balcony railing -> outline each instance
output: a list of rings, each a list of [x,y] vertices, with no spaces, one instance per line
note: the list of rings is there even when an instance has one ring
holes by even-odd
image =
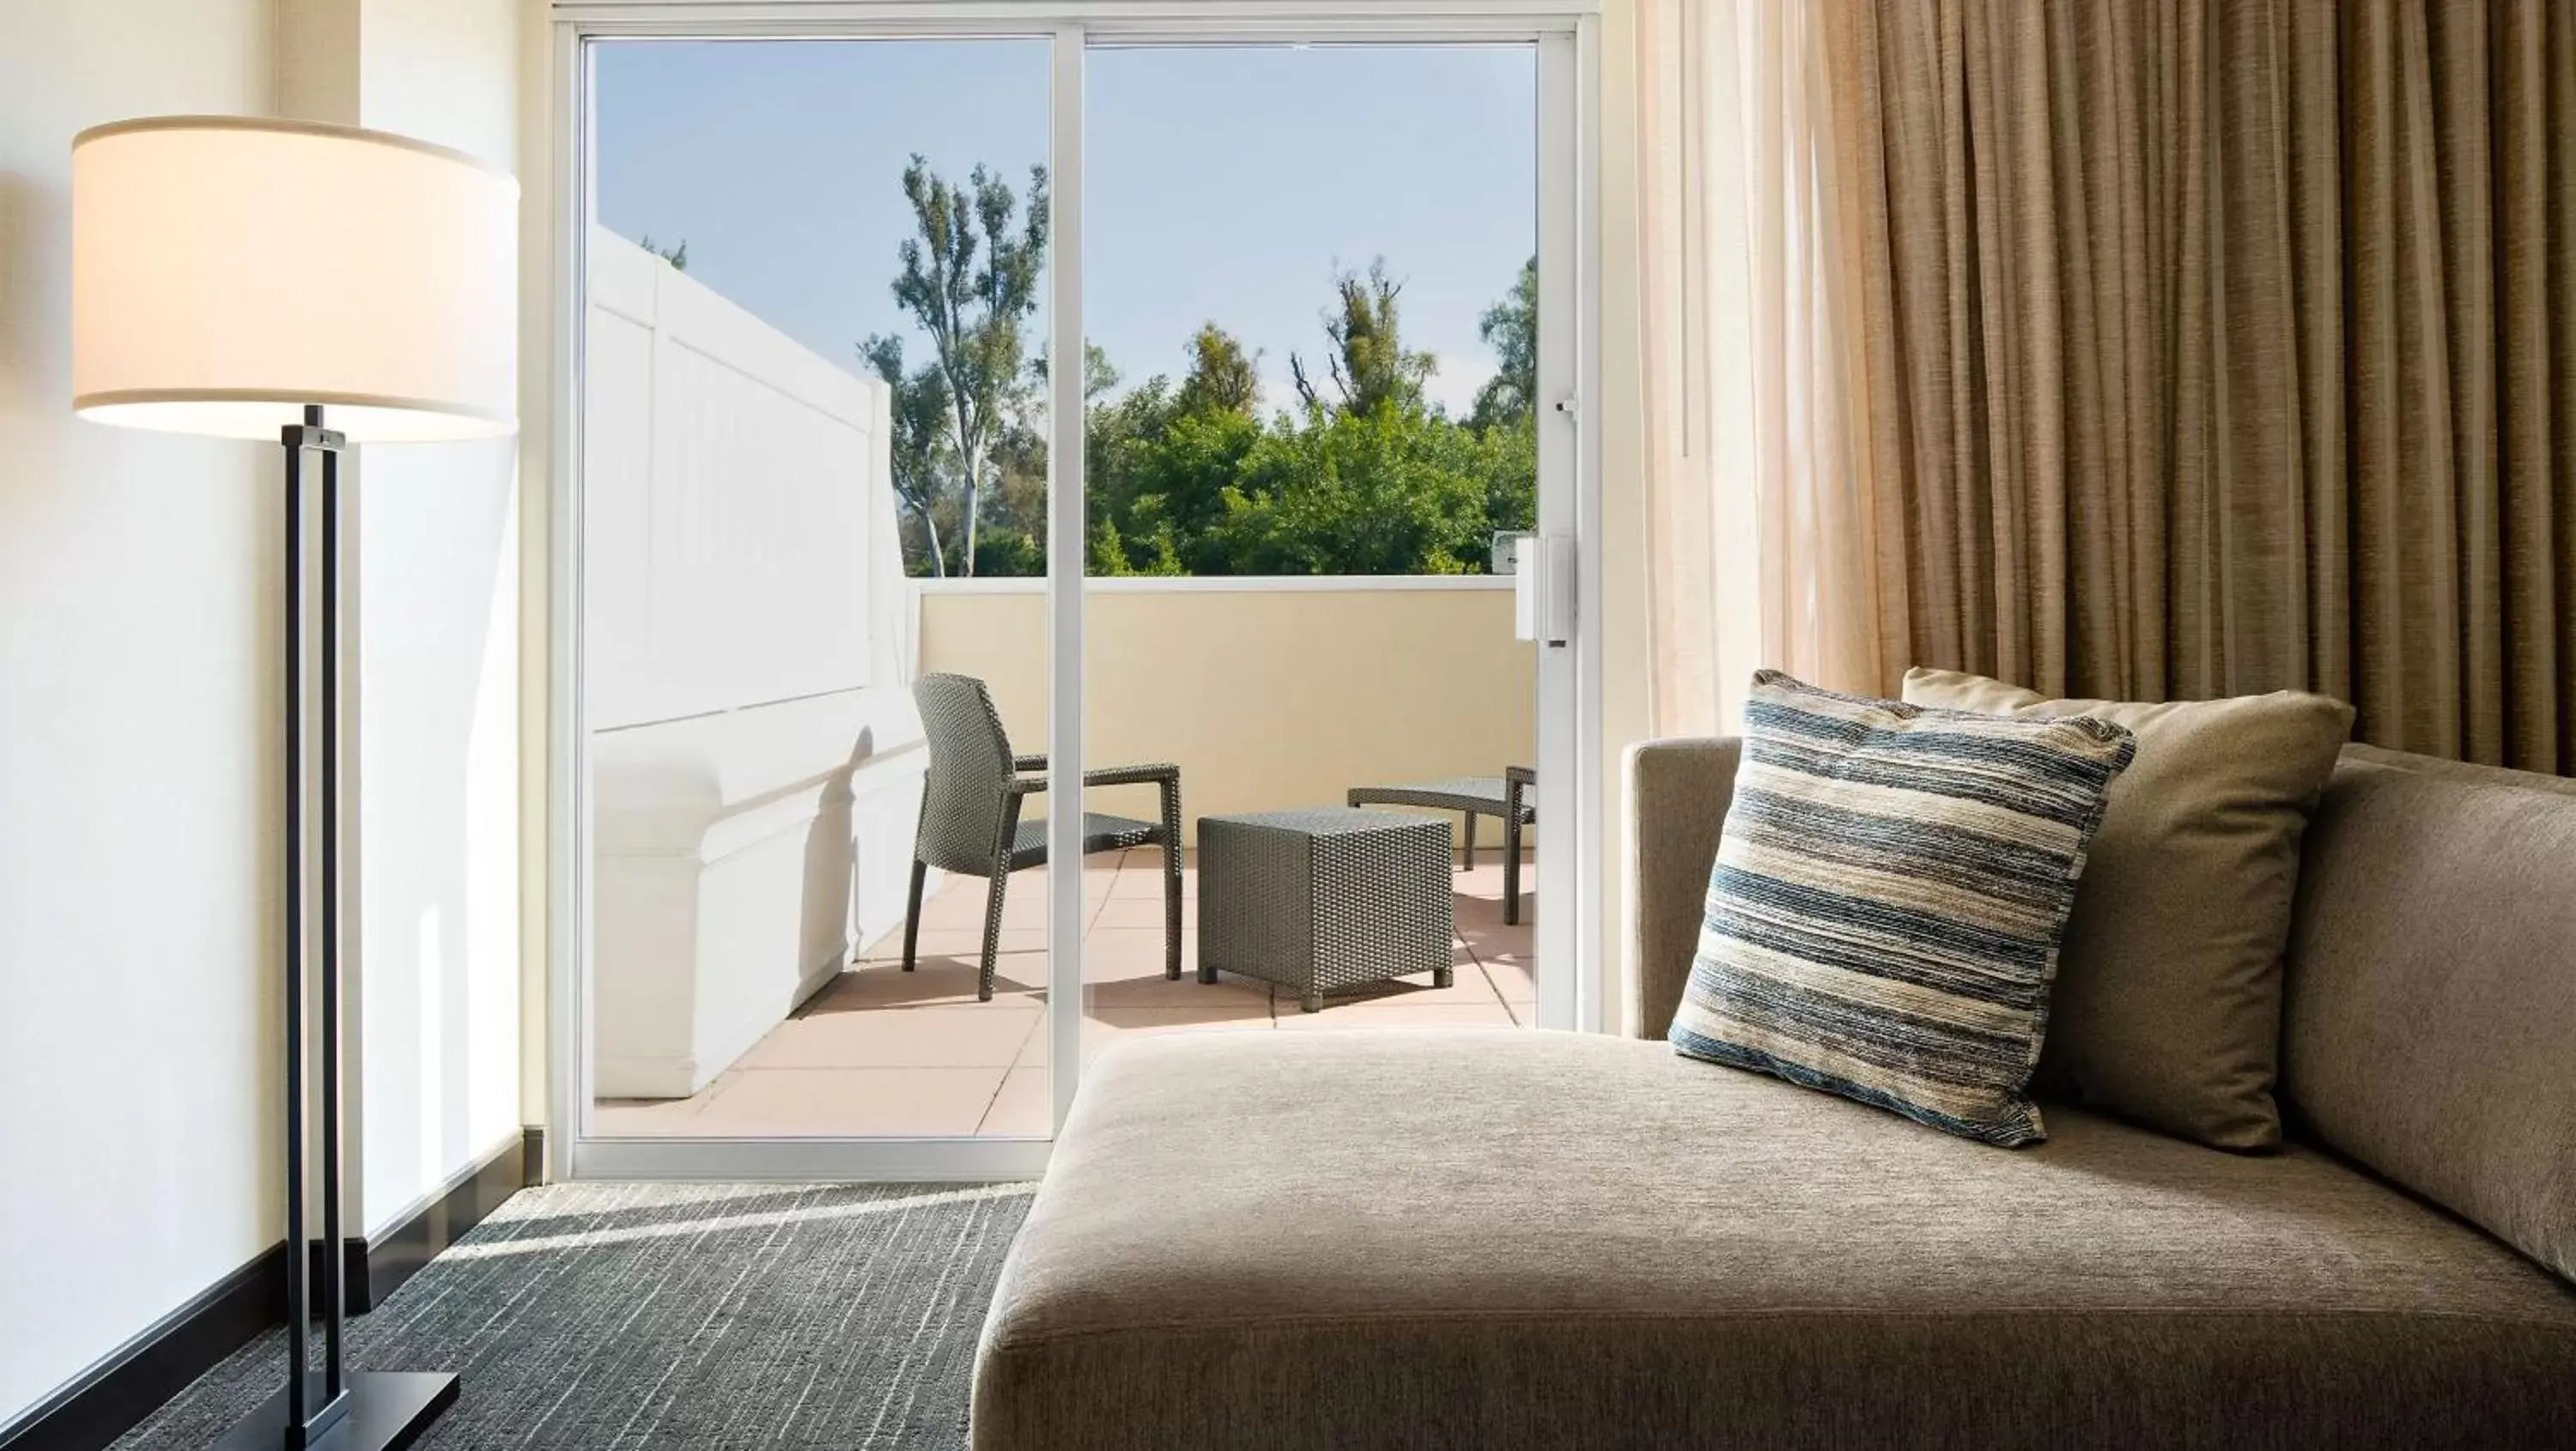
[[[1487,576],[1094,579],[1086,582],[1084,755],[1092,765],[1165,760],[1182,766],[1185,817],[1340,803],[1347,788],[1465,774],[1498,775],[1508,764],[1528,764],[1535,747],[1535,654],[1514,637],[1509,579]],[[917,668],[974,675],[987,682],[1016,748],[1045,749],[1049,680],[1042,580],[911,581]],[[1151,789],[1094,792],[1091,809],[1151,816]]]

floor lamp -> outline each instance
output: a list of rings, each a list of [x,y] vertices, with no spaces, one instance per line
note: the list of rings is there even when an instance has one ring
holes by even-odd
[[[410,1444],[458,1395],[452,1373],[350,1373],[344,1359],[341,881],[338,869],[341,453],[348,442],[448,440],[504,434],[515,428],[517,186],[509,176],[459,153],[376,131],[254,118],[162,116],[85,130],[73,145],[73,308],[75,409],[84,417],[121,426],[279,442],[283,449],[285,769],[284,863],[286,1299],[291,1354],[287,1387],[220,1442],[223,1447],[381,1451]],[[308,1205],[319,1204],[322,1353],[315,1364]]]

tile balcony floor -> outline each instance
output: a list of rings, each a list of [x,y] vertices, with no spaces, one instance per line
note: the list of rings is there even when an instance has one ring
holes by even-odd
[[[901,926],[858,953],[853,964],[696,1096],[678,1101],[600,1100],[592,1130],[600,1135],[781,1136],[1042,1135],[1048,1130],[1045,927],[1049,872],[1031,869],[1014,875],[1004,911],[993,1001],[976,1001],[976,974],[986,887],[981,879],[953,877],[923,905],[916,972],[901,971]],[[1428,1026],[1526,1027],[1536,1020],[1532,968],[1534,896],[1525,895],[1521,924],[1503,924],[1501,855],[1488,844],[1472,871],[1452,871],[1456,933],[1452,986],[1436,989],[1427,974],[1329,995],[1321,1013],[1304,1014],[1294,991],[1228,974],[1212,985],[1197,982],[1195,866],[1184,861],[1183,977],[1164,978],[1160,852],[1152,848],[1092,856],[1083,870],[1086,963],[1082,1045],[1086,1059],[1127,1035],[1187,1031],[1255,1031]],[[1523,892],[1533,889],[1535,870],[1524,865]]]

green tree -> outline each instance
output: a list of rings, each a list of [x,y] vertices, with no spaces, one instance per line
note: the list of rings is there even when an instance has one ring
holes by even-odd
[[[945,390],[947,474],[958,497],[955,529],[961,543],[954,560],[934,547],[930,562],[942,574],[952,561],[970,576],[984,563],[979,537],[984,503],[1000,486],[996,447],[1028,406],[1030,389],[1024,329],[1035,311],[1050,221],[1045,168],[1033,166],[1024,206],[1009,184],[978,164],[962,188],[942,180],[917,153],[903,173],[903,189],[912,208],[918,235],[904,240],[892,293],[930,340],[934,356],[926,368],[937,373]],[[873,358],[887,340],[871,336],[861,350]]]
[[[1167,571],[1150,568],[1163,554],[1151,537],[1151,525],[1138,519],[1140,497],[1154,489],[1147,455],[1161,437],[1172,413],[1169,379],[1157,375],[1119,397],[1095,400],[1086,409],[1085,443],[1087,510],[1086,569],[1092,575],[1110,576],[1154,572],[1181,572],[1176,564]]]
[[[1537,337],[1538,281],[1535,257],[1524,264],[1511,290],[1482,314],[1479,326],[1481,338],[1497,353],[1498,370],[1478,392],[1471,416],[1473,426],[1483,429],[1527,423],[1534,417],[1537,388]]]
[[[1014,409],[993,450],[995,482],[988,495],[973,573],[980,576],[1027,576],[1044,574],[1049,481],[1048,444],[1043,411]]]
[[[1249,417],[1256,414],[1260,396],[1255,354],[1247,353],[1240,341],[1211,321],[1204,323],[1189,343],[1191,366],[1174,401],[1177,413],[1184,416],[1214,413],[1233,413]]]
[[[1093,574],[1360,574],[1477,572],[1489,568],[1491,532],[1528,527],[1534,515],[1535,431],[1526,410],[1471,427],[1426,406],[1422,390],[1432,359],[1404,348],[1392,284],[1381,263],[1366,277],[1335,278],[1336,310],[1325,313],[1333,397],[1321,397],[1299,366],[1302,408],[1263,419],[1258,412],[1258,375],[1252,356],[1220,327],[1204,325],[1188,344],[1190,369],[1177,387],[1160,375],[1115,398],[1096,392],[1087,411],[1088,567]]]
[[[1177,388],[1159,374],[1115,401],[1093,403],[1085,432],[1090,517],[1089,566],[1097,574],[1216,574],[1228,572],[1223,555],[1208,533],[1224,510],[1223,495],[1264,430],[1258,414],[1259,382],[1254,354],[1212,321],[1202,325],[1187,345],[1188,370]]]
[[[1204,528],[1214,567],[1203,572],[1405,574],[1479,572],[1489,567],[1491,531],[1524,526],[1534,503],[1534,431],[1527,419],[1486,428],[1464,426],[1425,404],[1424,386],[1437,364],[1431,355],[1405,348],[1397,303],[1400,290],[1379,260],[1364,277],[1346,273],[1336,278],[1337,307],[1324,315],[1333,398],[1325,398],[1300,360],[1292,357],[1292,371],[1303,405],[1302,417],[1283,415],[1232,465],[1234,479],[1219,489],[1220,510]]]
[[[1395,284],[1380,261],[1365,274],[1334,277],[1335,306],[1323,313],[1329,398],[1292,356],[1302,407],[1262,416],[1257,355],[1212,321],[1185,343],[1186,371],[1126,386],[1098,347],[1085,347],[1086,565],[1089,574],[1377,574],[1478,572],[1488,567],[1490,533],[1530,527],[1535,511],[1535,267],[1525,267],[1511,292],[1486,312],[1481,329],[1503,365],[1463,423],[1426,404],[1432,356],[1404,348]],[[1030,189],[1039,229],[1013,231],[1009,194],[978,169],[965,189],[946,188],[917,164],[906,180],[924,235],[908,245],[897,293],[937,344],[941,334],[921,305],[965,277],[952,349],[909,367],[902,340],[872,336],[861,352],[892,392],[890,443],[911,568],[927,574],[1036,575],[1045,572],[1048,522],[1047,358],[1021,359],[1021,325],[1034,309],[1032,269],[1017,311],[980,302],[990,292],[991,248],[1043,246],[1043,176]],[[982,390],[981,401],[959,397],[960,380]]]
[[[1486,514],[1489,532],[1526,531],[1535,525],[1538,283],[1535,257],[1525,263],[1509,292],[1485,311],[1480,320],[1480,335],[1497,356],[1498,370],[1477,393],[1469,424],[1483,436],[1487,466]]]
[[[992,453],[995,485],[987,492],[984,522],[975,548],[973,574],[984,576],[1041,576],[1046,572],[1051,478],[1047,393],[1050,359],[1043,353],[1030,363],[1025,386],[1014,390]],[[1084,386],[1087,400],[1100,400],[1114,392],[1120,377],[1103,349],[1086,344]]]
[[[1388,276],[1383,258],[1378,258],[1365,276],[1344,271],[1336,280],[1337,306],[1323,312],[1323,325],[1332,347],[1325,359],[1341,410],[1366,415],[1386,404],[1407,410],[1421,406],[1423,386],[1437,366],[1431,353],[1409,351],[1403,348],[1397,306],[1401,286]],[[1293,385],[1310,412],[1328,407],[1298,354],[1291,354]]]
[[[889,450],[893,489],[905,515],[907,558],[928,567],[910,569],[910,573],[947,574],[941,517],[954,496],[954,458],[948,443],[948,420],[952,415],[945,377],[934,365],[907,373],[902,339],[878,334],[861,345],[860,354],[889,388]]]
[[[1222,490],[1223,513],[1209,531],[1229,574],[1449,574],[1477,572],[1486,567],[1489,479],[1495,469],[1483,437],[1440,416],[1382,405],[1371,412],[1310,410],[1308,425],[1265,432],[1241,462],[1236,483]]]
[[[1156,558],[1169,557],[1186,574],[1240,574],[1228,546],[1216,533],[1227,513],[1229,494],[1246,485],[1245,471],[1271,434],[1262,421],[1249,413],[1212,411],[1175,417],[1140,455],[1140,481],[1131,516]]]
[[[1536,455],[1534,417],[1525,414],[1517,421],[1475,431],[1479,442],[1478,461],[1484,483],[1486,537],[1502,532],[1528,531],[1535,528]]]

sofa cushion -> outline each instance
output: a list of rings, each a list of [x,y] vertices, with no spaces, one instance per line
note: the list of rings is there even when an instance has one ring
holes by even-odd
[[[2576,783],[2354,747],[2324,794],[2309,837],[2287,979],[2283,1084],[2295,1111],[2316,1138],[2494,1232],[2571,1280],[2576,1280]]]
[[[2030,720],[1933,710],[1815,689],[1774,671],[1759,672],[1745,708],[1745,752],[1712,875],[1695,960],[1668,1038],[1680,1053],[1777,1077],[1894,1111],[1952,1133],[2013,1147],[2045,1136],[2025,1091],[2040,1050],[2061,936],[2110,783],[2130,760],[2129,733],[2088,719]]]
[[[2136,759],[2116,783],[2065,933],[2048,1039],[2033,1086],[2217,1147],[2263,1150],[2281,1141],[2276,1099],[2282,968],[2308,815],[2348,735],[2353,709],[2325,696],[2290,691],[2222,700],[2152,704],[2053,699],[1981,676],[1917,668],[1905,677],[1905,699],[1926,705],[2040,717],[2084,715],[2119,723],[2136,733]]]
[[[1090,1072],[998,1287],[979,1350],[972,1424],[977,1451],[1765,1446],[2545,1445],[2576,1438],[2576,1292],[2460,1222],[2302,1147],[2265,1157],[2230,1156],[2078,1111],[2053,1111],[2049,1143],[2008,1155],[1757,1075],[1711,1072],[1650,1042],[1521,1030],[1167,1036],[1113,1047]]]

